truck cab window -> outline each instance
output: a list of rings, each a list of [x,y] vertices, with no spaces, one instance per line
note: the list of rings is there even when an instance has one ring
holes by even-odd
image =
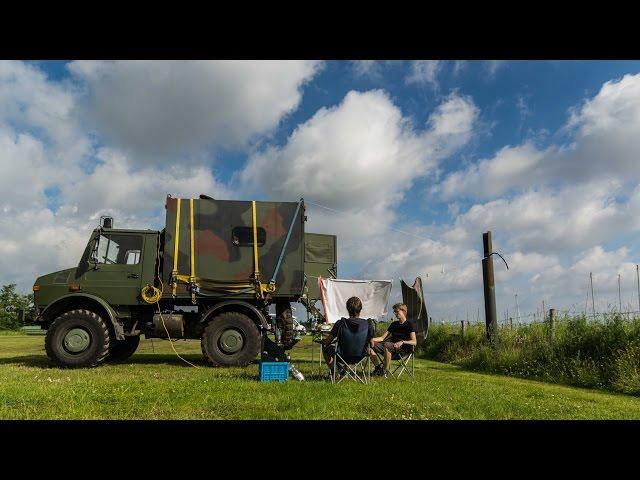
[[[129,250],[126,252],[125,259],[125,264],[136,264],[139,262],[140,254],[140,250]]]
[[[233,245],[238,246],[253,246],[253,227],[235,227],[232,231],[232,241]],[[259,227],[257,229],[257,236],[258,246],[264,246],[266,239],[266,232],[263,228]]]
[[[99,236],[99,241],[95,260],[100,264],[126,264],[131,265],[139,263],[142,246],[142,236],[138,235],[128,235],[104,234]]]

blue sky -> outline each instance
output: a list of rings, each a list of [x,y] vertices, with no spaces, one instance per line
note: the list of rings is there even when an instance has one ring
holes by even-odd
[[[561,309],[584,304],[585,275],[594,270],[600,310],[617,301],[617,274],[623,275],[624,303],[637,304],[633,282],[638,255],[636,213],[640,213],[640,169],[636,162],[640,142],[633,131],[640,126],[640,61],[589,61],[169,62],[4,62],[0,68],[0,166],[5,176],[0,233],[8,239],[0,252],[1,282],[14,281],[27,290],[37,275],[73,264],[98,216],[110,212],[120,226],[162,227],[162,200],[168,192],[186,196],[207,193],[217,198],[305,198],[343,213],[337,214],[309,205],[310,229],[339,234],[340,277],[369,278],[425,277],[426,292],[433,292],[430,309],[436,318],[456,319],[481,306],[481,233],[491,228],[495,245],[513,268],[507,273],[498,264],[498,312],[511,308],[517,292],[521,311],[533,313],[542,301]],[[30,228],[32,221],[42,226],[43,236],[26,245],[20,241],[20,228]],[[46,255],[48,240],[54,250]]]

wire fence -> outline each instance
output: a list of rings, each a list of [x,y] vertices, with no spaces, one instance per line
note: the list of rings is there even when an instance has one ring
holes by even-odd
[[[603,322],[615,318],[619,318],[623,320],[632,320],[640,317],[640,311],[623,311],[621,312],[613,310],[608,312],[585,313],[584,311],[560,310],[555,311],[555,321],[561,321],[565,318],[583,317],[589,322]],[[498,318],[498,327],[511,326],[516,326],[548,322],[550,314],[548,310],[544,315],[534,312],[520,315],[519,317],[514,316]],[[481,317],[468,319],[461,317],[456,317],[455,319],[429,316],[431,323],[440,324],[455,324],[460,325],[463,321],[468,325],[485,325],[484,311],[482,311]]]

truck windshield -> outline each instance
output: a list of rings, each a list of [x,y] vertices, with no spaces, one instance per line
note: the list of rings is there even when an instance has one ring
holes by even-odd
[[[142,237],[137,235],[101,234],[99,240],[96,261],[101,264],[135,264],[139,263],[142,246]]]

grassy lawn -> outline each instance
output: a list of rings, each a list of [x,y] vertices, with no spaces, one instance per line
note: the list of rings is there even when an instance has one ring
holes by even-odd
[[[51,367],[44,351],[44,336],[10,335],[0,337],[0,419],[640,419],[640,398],[495,375],[470,372],[452,365],[416,359],[416,379],[372,379],[370,386],[350,382],[333,385],[317,373],[317,349],[308,336],[291,351],[292,360],[308,380],[304,382],[262,383],[257,381],[258,365],[227,369],[206,367],[197,341],[178,341],[174,345],[178,352],[201,369],[184,363],[174,355],[167,341],[143,339],[136,354],[124,364],[108,364],[97,369],[63,370]],[[316,364],[311,363],[312,344],[315,349]]]

